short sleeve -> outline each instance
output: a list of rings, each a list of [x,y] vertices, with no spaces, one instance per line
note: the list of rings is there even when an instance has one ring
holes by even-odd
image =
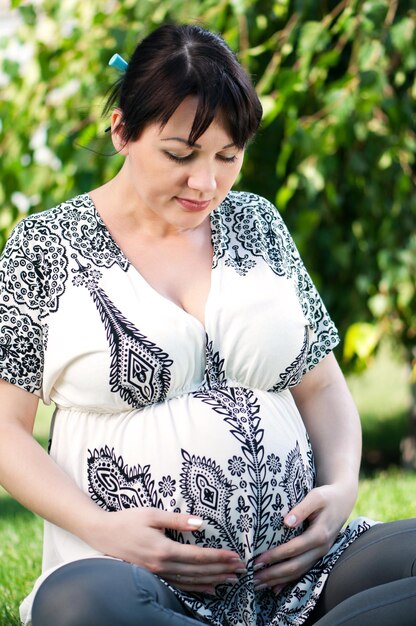
[[[13,231],[0,258],[0,377],[6,381],[37,395],[41,395],[44,364],[44,350],[46,343],[46,327],[42,322],[42,317],[44,313],[41,309],[43,286],[34,258],[27,255],[27,239],[25,239],[25,225],[22,221]],[[42,254],[39,248],[38,255]]]
[[[304,372],[310,370],[322,360],[339,342],[339,336],[335,325],[330,317],[322,299],[315,286],[302,260],[295,243],[288,229],[276,208],[269,202],[263,198],[259,198],[259,220],[263,222],[262,232],[264,244],[266,248],[265,258],[273,270],[280,275],[286,275],[294,281],[296,292],[304,315],[310,325],[310,337]]]

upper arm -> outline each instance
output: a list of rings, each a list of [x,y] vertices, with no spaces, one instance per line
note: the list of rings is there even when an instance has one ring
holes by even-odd
[[[295,401],[298,406],[306,402],[317,393],[319,393],[329,386],[337,385],[340,389],[347,389],[346,383],[344,377],[333,352],[330,352],[316,365],[312,369],[305,373],[299,384],[291,388],[291,392]]]
[[[24,390],[10,383],[0,379],[0,427],[9,424],[20,424],[28,432],[32,432],[39,400],[37,396]]]

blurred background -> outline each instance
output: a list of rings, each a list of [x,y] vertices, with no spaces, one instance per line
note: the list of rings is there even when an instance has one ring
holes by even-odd
[[[15,223],[27,214],[48,208],[70,197],[98,186],[115,174],[121,163],[104,131],[109,122],[101,114],[107,92],[119,75],[106,64],[115,51],[128,60],[138,40],[166,21],[197,23],[222,34],[252,77],[265,110],[262,128],[249,148],[237,187],[263,195],[274,203],[291,230],[305,262],[341,334],[342,341],[337,353],[362,416],[364,448],[361,494],[354,514],[366,514],[381,519],[416,516],[416,164],[416,0],[13,0],[0,2],[0,251]],[[0,626],[14,624],[17,596],[22,590],[21,562],[25,560],[27,581],[39,570],[40,523],[4,494],[0,495],[0,590]],[[46,446],[51,409],[42,406],[36,433]]]

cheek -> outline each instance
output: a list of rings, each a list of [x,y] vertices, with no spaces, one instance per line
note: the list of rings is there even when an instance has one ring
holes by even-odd
[[[241,164],[233,166],[229,166],[229,170],[222,172],[220,179],[220,183],[221,187],[227,187],[231,188],[236,180],[239,174],[241,169]]]

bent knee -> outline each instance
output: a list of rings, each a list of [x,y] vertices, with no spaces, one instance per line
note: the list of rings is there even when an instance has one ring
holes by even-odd
[[[116,596],[115,581],[120,581],[120,571],[114,572],[114,569],[120,570],[122,568],[113,565],[120,563],[109,559],[86,559],[65,564],[50,574],[42,584],[35,596],[32,612],[32,626],[101,626],[108,623],[112,600]]]

